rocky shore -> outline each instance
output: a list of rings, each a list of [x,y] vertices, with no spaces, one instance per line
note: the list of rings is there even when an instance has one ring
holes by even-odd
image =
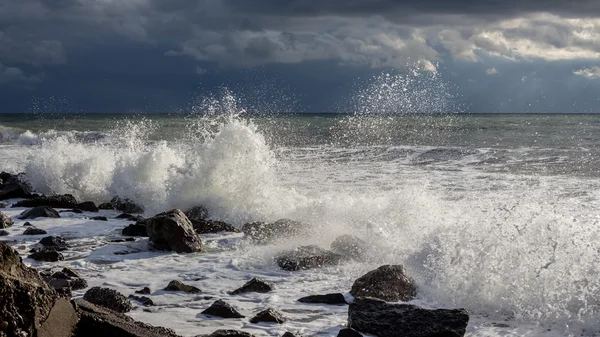
[[[103,280],[103,286],[88,286],[99,282],[81,276],[76,269],[62,265],[66,261],[77,261],[77,255],[64,257],[65,252],[73,250],[69,239],[30,224],[38,219],[53,219],[66,222],[69,214],[77,214],[98,222],[120,219],[124,222],[110,242],[129,242],[137,244],[135,251],[113,251],[115,256],[147,251],[178,255],[194,254],[199,256],[217,248],[207,245],[204,235],[226,232],[235,233],[251,245],[264,245],[306,234],[312,225],[283,218],[274,222],[253,222],[238,228],[230,224],[210,218],[208,210],[201,205],[185,210],[171,209],[147,218],[143,217],[144,207],[126,198],[116,197],[97,206],[94,202],[77,200],[70,194],[47,196],[35,194],[22,176],[1,172],[0,177],[0,208],[26,208],[13,217],[0,210],[0,307],[0,337],[49,336],[177,336],[177,329],[154,326],[136,320],[127,314],[137,309],[159,315],[150,308],[156,307],[156,295],[176,293],[181,302],[202,299],[206,304],[203,310],[198,310],[198,319],[214,322],[221,320],[238,320],[240,329],[222,329],[220,324],[214,324],[214,332],[196,336],[259,336],[254,332],[247,331],[252,325],[269,326],[293,322],[294,307],[283,312],[264,303],[251,309],[237,307],[221,297],[251,294],[260,297],[276,291],[277,285],[257,276],[235,288],[208,292],[190,283],[195,278],[175,279],[155,289],[144,287],[131,293],[122,293],[110,287],[110,280]],[[356,279],[350,289],[327,293],[311,293],[296,299],[297,303],[329,307],[347,307],[347,325],[338,331],[338,336],[427,337],[464,336],[470,317],[464,309],[431,309],[407,303],[418,297],[419,287],[401,265],[382,265]],[[300,245],[279,251],[272,259],[283,273],[300,273],[310,270],[337,266],[370,258],[368,245],[359,236],[343,235],[334,240],[328,249],[314,245]],[[23,257],[18,253],[21,235],[39,239]],[[286,331],[282,336],[303,336],[299,331]],[[25,265],[23,258],[36,262],[36,269]],[[112,218],[107,215],[119,213]]]

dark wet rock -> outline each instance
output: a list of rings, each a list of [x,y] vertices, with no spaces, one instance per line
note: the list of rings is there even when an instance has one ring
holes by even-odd
[[[8,236],[9,234],[10,233],[5,230],[0,230],[0,236]]]
[[[74,303],[79,314],[80,319],[76,327],[76,334],[72,337],[104,337],[108,336],[115,337],[178,337],[173,330],[162,327],[156,327],[140,322],[134,320],[130,317],[120,313],[112,311],[85,301],[75,299]]]
[[[288,219],[280,219],[273,223],[256,222],[245,224],[242,228],[242,232],[249,238],[256,243],[263,244],[272,242],[277,239],[284,239],[307,234],[311,226],[300,222]]]
[[[51,278],[46,280],[46,281],[60,296],[69,297],[71,296],[71,288],[69,282],[69,280],[60,278]]]
[[[250,320],[251,323],[268,322],[272,322],[280,324],[285,322],[287,319],[283,314],[274,309],[270,308],[260,312],[254,317]]]
[[[30,258],[37,261],[52,262],[62,261],[64,260],[64,256],[60,253],[56,251],[38,251],[28,255],[28,258]]]
[[[347,328],[343,329],[341,329],[338,333],[337,337],[363,337],[363,335],[357,331],[353,329]]]
[[[190,219],[191,222],[196,233],[201,234],[215,233],[224,232],[240,232],[237,228],[230,224],[220,221],[213,220],[195,219]]]
[[[147,237],[148,237],[148,235],[145,224],[139,224],[135,223],[137,224],[131,224],[126,227],[122,230],[122,235],[126,236]]]
[[[302,337],[302,336],[298,334],[294,334],[290,332],[286,332],[280,337]]]
[[[330,246],[330,250],[345,257],[348,257],[357,260],[363,260],[368,251],[369,246],[366,242],[359,238],[355,236],[351,235],[341,235],[335,239]]]
[[[129,219],[135,217],[131,214],[127,213],[123,213],[115,217],[117,219]]]
[[[73,306],[67,298],[61,298],[55,302],[46,321],[41,325],[37,331],[37,337],[72,337],[79,318]]]
[[[383,265],[375,270],[371,271],[357,279],[352,286],[350,293],[355,297],[371,297],[380,299],[386,301],[394,302],[399,301],[408,301],[414,298],[416,294],[416,287],[413,280],[406,275],[403,265]]]
[[[265,293],[274,290],[274,286],[272,283],[266,282],[258,278],[253,278],[241,287],[229,293],[231,295],[235,295],[237,294],[250,292]]]
[[[173,210],[159,214],[147,220],[146,227],[150,240],[156,249],[163,250],[172,250],[179,253],[185,253],[198,252],[202,250],[202,246],[201,239],[194,230],[193,226],[187,217],[178,208]]]
[[[468,313],[463,309],[439,309],[431,310],[408,304],[393,304],[371,298],[360,298],[355,300],[349,305],[348,318],[348,326],[361,332],[380,336],[424,337],[439,336],[457,337],[464,336],[469,319]]]
[[[23,235],[44,235],[48,233],[45,230],[34,227],[29,227],[24,230]]]
[[[8,228],[12,226],[13,226],[14,222],[13,221],[7,214],[0,212],[0,228]]]
[[[88,284],[86,280],[82,278],[74,278],[70,279],[70,286],[72,290],[79,290],[84,289],[88,287]]]
[[[99,205],[98,204],[98,209],[105,210],[113,210],[115,209],[113,205],[110,203],[103,203]]]
[[[32,197],[32,190],[30,185],[26,181],[24,174],[13,175],[13,174],[2,172],[0,175],[0,200],[3,200],[17,198],[28,198]]]
[[[302,246],[290,251],[285,251],[277,255],[275,258],[276,263],[284,270],[292,271],[306,269],[316,268],[338,264],[342,260],[342,256],[340,255],[313,245],[309,246]]]
[[[92,220],[101,221],[108,221],[108,218],[104,216],[97,216],[89,218]]]
[[[78,209],[69,209],[67,210],[62,210],[58,212],[61,213],[71,213],[82,214],[83,212],[82,210]]]
[[[181,282],[182,281],[172,280],[164,290],[167,291],[181,291],[191,293],[201,293],[201,290],[193,286],[187,285]]]
[[[39,217],[56,218],[60,218],[60,216],[58,212],[52,208],[48,206],[39,206],[25,211],[20,214],[19,217],[21,219],[34,219]]]
[[[337,305],[343,305],[347,304],[344,295],[340,293],[330,293],[332,294],[318,295],[313,295],[304,297],[299,299],[298,301],[304,303],[317,303]]]
[[[0,208],[5,208],[8,206],[4,203],[1,203],[0,201]]]
[[[20,201],[12,205],[12,207],[36,207],[45,206],[53,208],[69,208],[67,209],[77,208],[78,204],[74,196],[70,194],[66,194],[64,195],[44,196],[36,197],[32,199],[28,199]]]
[[[199,335],[195,337],[255,337],[255,336],[247,332],[236,330],[228,330],[222,329],[224,330],[217,330],[214,332],[208,335]]]
[[[99,210],[99,209],[94,202],[90,201],[86,201],[86,202],[79,203],[77,206],[78,209],[89,212],[98,212]]]
[[[115,196],[110,202],[114,208],[114,209],[127,213],[142,213],[144,212],[144,208],[131,200],[127,198],[122,198],[118,196]]]
[[[140,303],[145,306],[155,306],[154,302],[150,298],[145,296],[141,296],[129,295],[128,298],[132,299]]]
[[[67,267],[65,267],[60,271],[64,274],[69,277],[76,278],[81,278],[80,274],[76,272],[76,271],[71,268]]]
[[[83,299],[93,304],[101,306],[122,313],[130,311],[132,308],[130,301],[124,296],[118,292],[110,288],[92,287],[84,294]]]
[[[205,219],[208,217],[209,213],[207,209],[203,206],[196,206],[184,212],[185,215],[191,220],[200,220]]]
[[[224,301],[220,299],[213,303],[210,307],[201,312],[202,314],[225,318],[243,318],[246,316],[241,315],[235,308]]]
[[[25,222],[23,225],[23,227],[27,227],[34,226],[29,222]]]
[[[135,241],[135,238],[131,237],[133,238],[126,238],[110,239],[109,242],[114,243],[132,242]]]
[[[134,292],[137,294],[151,294],[151,289],[149,287],[145,287],[142,289]]]
[[[35,336],[35,328],[41,326],[48,316],[57,298],[57,294],[40,276],[34,269],[26,267],[23,263],[19,255],[16,251],[6,244],[0,242],[0,321],[8,323],[4,325],[0,335],[7,334],[4,336],[22,336],[21,331],[30,336]]]
[[[40,244],[47,248],[53,248],[53,250],[60,251],[67,250],[68,246],[66,242],[63,237],[57,236],[50,236],[42,238],[39,242]]]

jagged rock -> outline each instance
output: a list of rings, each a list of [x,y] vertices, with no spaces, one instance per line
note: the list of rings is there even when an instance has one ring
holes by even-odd
[[[334,240],[330,246],[331,251],[341,255],[347,257],[357,260],[363,260],[368,251],[369,246],[366,242],[359,238],[355,236],[349,235],[341,235]]]
[[[217,330],[211,334],[207,335],[199,335],[195,337],[255,337],[255,336],[247,332],[235,330]]]
[[[71,213],[82,214],[83,212],[82,210],[78,209],[70,209],[66,210],[63,210],[59,211],[59,215],[61,213]]]
[[[391,302],[402,301],[408,301],[414,298],[416,294],[416,287],[413,280],[408,277],[405,273],[403,265],[383,265],[375,270],[371,271],[357,279],[352,286],[350,293],[355,297],[372,297]]]
[[[220,299],[213,303],[210,307],[201,312],[203,313],[201,314],[215,316],[225,318],[242,318],[246,317],[242,315],[232,306]]]
[[[115,209],[113,205],[110,203],[103,203],[99,205],[98,204],[98,209],[105,210],[113,210]]]
[[[145,296],[141,296],[129,295],[128,298],[132,299],[140,303],[145,306],[155,306],[154,302],[149,298]]]
[[[23,233],[23,235],[44,235],[48,233],[45,230],[34,227],[28,227]]]
[[[118,292],[110,288],[92,287],[84,294],[83,299],[93,304],[108,308],[117,312],[121,312],[122,313],[130,311],[132,308],[130,301],[124,296]]]
[[[52,208],[48,206],[39,206],[25,211],[20,214],[19,218],[22,219],[34,219],[39,217],[56,218],[60,218],[60,216],[58,212]]]
[[[74,196],[70,194],[66,194],[64,195],[44,196],[36,197],[32,199],[28,199],[20,201],[12,205],[12,207],[36,207],[45,206],[53,208],[77,208],[78,204]]]
[[[27,257],[37,261],[52,262],[62,261],[64,260],[64,256],[60,253],[56,251],[37,251],[27,256]]]
[[[142,213],[144,212],[144,208],[131,200],[127,198],[122,198],[118,196],[115,196],[110,202],[114,208],[114,209],[119,210],[126,213]]]
[[[15,175],[10,174],[3,171],[0,175],[0,200],[3,200],[17,198],[28,198],[32,197],[32,190],[30,185],[26,181],[23,174]]]
[[[253,241],[257,243],[262,244],[273,242],[276,239],[284,239],[307,234],[310,228],[310,225],[288,219],[281,219],[272,223],[256,222],[245,224],[242,228],[242,232]]]
[[[342,260],[342,256],[340,255],[313,245],[309,246],[302,246],[290,251],[285,251],[279,254],[275,258],[276,262],[282,269],[292,271],[304,269],[318,268],[319,267],[338,264]]]
[[[268,282],[263,281],[259,278],[253,278],[241,287],[233,291],[229,292],[230,295],[234,295],[242,293],[250,292],[265,293],[274,290],[274,285]]]
[[[304,303],[319,303],[337,305],[343,305],[347,304],[344,295],[340,293],[330,293],[332,294],[318,295],[313,295],[304,297],[299,299],[298,301]]]
[[[178,337],[173,330],[162,327],[156,327],[140,322],[133,320],[132,318],[120,313],[112,311],[82,300],[75,300],[76,311],[79,313],[80,319],[76,327],[76,334],[72,337],[104,337],[108,336],[115,337]]]
[[[172,280],[164,290],[169,291],[181,291],[191,293],[201,293],[201,290],[193,286],[187,285],[181,282],[182,281]]]
[[[12,226],[13,226],[14,222],[13,221],[7,214],[0,212],[0,228],[8,228]]]
[[[194,230],[192,225],[183,212],[177,209],[159,214],[147,220],[146,227],[150,240],[156,249],[165,250],[172,250],[179,253],[185,253],[198,252],[202,250],[202,245],[200,237]]]
[[[108,218],[104,216],[97,216],[89,218],[92,220],[101,221],[108,221]]]
[[[73,306],[68,299],[62,298],[56,301],[53,306],[47,319],[46,320],[37,331],[37,337],[72,337],[79,318]]]
[[[0,230],[0,236],[8,236],[9,234],[10,233],[4,230]]]
[[[274,309],[270,308],[260,312],[254,317],[250,320],[251,323],[268,322],[272,322],[280,324],[285,322],[287,319],[283,314]]]
[[[224,222],[214,220],[194,219],[190,219],[191,222],[196,233],[201,234],[215,233],[224,232],[239,232],[239,230],[234,226]]]
[[[348,314],[348,326],[359,331],[378,336],[401,337],[428,337],[432,336],[457,337],[464,336],[469,319],[468,313],[463,309],[439,309],[431,310],[408,304],[393,304],[371,298],[357,298],[350,304]]]
[[[122,230],[122,235],[127,236],[129,236],[148,237],[148,235],[145,224],[139,224],[135,223],[137,224],[131,224],[126,227]]]
[[[57,294],[39,275],[35,270],[27,267],[23,264],[21,259],[16,251],[6,244],[0,242],[0,323],[4,322],[2,331],[0,331],[0,335],[7,334],[4,336],[22,336],[21,332],[25,333],[29,336],[35,336],[35,328],[41,326],[48,316],[57,298]]]
[[[136,291],[135,292],[135,293],[140,294],[151,294],[151,289],[147,287],[144,287],[143,289]]]
[[[49,236],[43,238],[38,242],[46,248],[50,248],[57,251],[61,251],[65,250],[69,247],[68,246],[66,242],[63,237],[57,236]]]
[[[98,212],[99,210],[99,209],[94,202],[90,201],[86,201],[86,202],[79,203],[77,206],[78,209],[89,212]]]
[[[357,331],[349,328],[344,328],[346,329],[341,329],[338,334],[337,337],[363,337],[363,335]]]
[[[205,219],[207,218],[209,214],[207,209],[203,206],[196,206],[184,212],[185,215],[191,220],[200,220]]]

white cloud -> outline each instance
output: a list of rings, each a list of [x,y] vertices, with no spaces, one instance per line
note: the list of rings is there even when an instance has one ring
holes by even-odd
[[[498,72],[496,68],[494,67],[487,69],[486,72],[488,75],[494,75],[498,74]]]
[[[575,75],[582,76],[591,79],[595,79],[600,78],[600,67],[596,66],[589,68],[585,68],[577,70],[574,70],[573,73]]]

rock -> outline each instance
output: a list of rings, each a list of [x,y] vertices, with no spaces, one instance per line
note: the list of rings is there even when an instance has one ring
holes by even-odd
[[[165,250],[172,250],[179,253],[185,253],[198,252],[202,250],[202,245],[200,237],[196,234],[190,221],[180,210],[175,209],[170,211],[159,214],[147,220],[146,228],[150,239],[156,249]]]
[[[210,307],[201,312],[202,314],[225,318],[242,318],[246,317],[242,315],[232,306],[220,299],[213,303]]]
[[[10,233],[5,230],[0,230],[0,236],[8,236],[9,234]]]
[[[199,219],[201,220],[194,219],[190,219],[191,222],[196,233],[201,234],[215,233],[224,232],[239,232],[239,230],[232,225],[224,222],[213,220],[209,220]]]
[[[330,293],[332,294],[320,295],[313,295],[304,297],[299,299],[298,301],[304,303],[319,303],[337,305],[343,305],[347,304],[344,295],[340,293]]]
[[[45,281],[53,287],[57,292],[62,293],[69,293],[70,295],[71,290],[79,290],[84,289],[88,287],[87,282],[79,276],[76,272],[69,268],[63,268],[63,270],[52,273],[52,271],[42,272],[41,274]]]
[[[393,304],[371,298],[360,298],[355,300],[349,305],[348,318],[348,327],[362,332],[379,336],[426,337],[435,336],[454,337],[464,336],[469,319],[468,313],[463,309],[439,309],[431,310],[408,304]]]
[[[74,270],[70,268],[66,267],[64,267],[61,272],[67,276],[67,277],[76,278],[81,278],[80,274],[78,273]]]
[[[53,306],[47,319],[46,320],[37,331],[37,337],[71,337],[73,334],[79,318],[72,304],[66,298],[61,298],[56,301]]]
[[[122,313],[130,311],[132,308],[130,301],[126,297],[114,290],[109,288],[94,287],[91,288],[84,294],[83,299],[93,304],[101,306]]]
[[[193,286],[187,285],[179,281],[175,280],[172,280],[164,290],[167,291],[181,291],[191,293],[201,293],[201,290]]]
[[[115,196],[110,202],[114,208],[114,209],[119,210],[126,213],[142,213],[144,212],[144,208],[131,200],[127,198],[122,198],[118,196]]]
[[[21,332],[25,333],[29,336],[35,336],[35,328],[42,325],[51,311],[57,298],[57,294],[40,276],[35,270],[27,267],[23,264],[21,259],[16,251],[6,244],[0,242],[0,320],[9,324],[3,324],[4,328],[0,331],[0,335],[7,334],[4,336],[22,336]]]
[[[23,225],[23,227],[27,227],[34,226],[29,222],[25,222]]]
[[[0,200],[3,200],[17,198],[28,198],[32,197],[32,191],[31,186],[27,183],[25,178],[23,174],[15,175],[10,174],[3,171],[0,175]]]
[[[264,281],[259,278],[253,278],[241,287],[229,293],[230,295],[234,295],[242,293],[250,292],[265,293],[274,290],[274,285],[270,283]]]
[[[45,230],[34,227],[28,227],[23,233],[23,235],[44,235],[48,233]]]
[[[70,285],[72,290],[79,290],[84,289],[88,287],[87,281],[81,278],[74,278],[70,280]]]
[[[71,292],[71,288],[68,280],[67,279],[57,278],[51,278],[46,280],[47,283],[60,295],[65,297],[70,296]]]
[[[132,242],[136,241],[134,240],[136,239],[132,237],[130,238],[126,238],[110,239],[109,242],[114,243]]]
[[[209,214],[207,209],[203,206],[196,206],[184,212],[185,215],[191,220],[200,220],[205,219],[207,218]]]
[[[151,289],[147,287],[145,287],[142,289],[134,292],[137,294],[151,294]]]
[[[5,208],[8,206],[4,203],[0,203],[0,208]]]
[[[126,227],[122,230],[122,235],[127,236],[148,237],[148,235],[145,224],[139,224],[135,223],[137,224],[131,224]]]
[[[140,322],[134,320],[126,315],[103,308],[82,300],[75,300],[74,303],[80,318],[76,328],[76,334],[72,337],[104,337],[108,336],[115,337],[178,337],[173,330],[161,327],[156,327]]]
[[[115,209],[113,205],[110,203],[103,203],[99,205],[98,204],[98,209],[105,210],[113,210]]]
[[[195,337],[255,337],[255,336],[247,332],[235,330],[217,330],[211,334],[207,335],[199,335]]]
[[[99,210],[99,209],[94,202],[90,201],[86,201],[86,202],[79,203],[77,206],[78,209],[89,212],[98,212]]]
[[[347,328],[344,329],[341,329],[338,334],[337,337],[362,337],[364,336],[355,330]]]
[[[61,213],[71,213],[82,214],[83,212],[82,210],[78,209],[70,209],[66,210],[63,210],[59,211],[59,215]]]
[[[367,254],[369,247],[367,243],[361,239],[355,236],[349,235],[343,235],[338,237],[334,240],[330,246],[331,251],[341,255],[347,257],[357,260],[364,260],[366,254]]]
[[[115,217],[117,219],[129,219],[135,217],[131,214],[127,213],[123,213]]]
[[[340,255],[313,245],[309,246],[302,246],[290,251],[285,251],[277,255],[275,258],[276,263],[284,270],[292,271],[304,269],[318,268],[319,267],[338,264],[343,259]]]
[[[128,298],[132,299],[140,303],[145,306],[155,306],[154,302],[149,298],[145,296],[141,296],[129,295]]]
[[[261,322],[272,322],[280,324],[288,320],[287,319],[284,315],[274,309],[270,308],[260,312],[254,317],[250,320],[250,322],[255,324]]]
[[[350,293],[355,297],[372,297],[391,302],[402,301],[408,301],[414,298],[416,294],[416,287],[413,280],[406,275],[403,266],[399,265],[383,265],[375,270],[371,271],[357,279],[352,286]]]
[[[28,199],[20,201],[12,205],[12,207],[36,207],[45,206],[53,208],[77,208],[78,204],[74,196],[70,194],[66,194],[64,195],[44,196],[36,197],[32,199]]]
[[[301,337],[301,335],[297,335],[290,332],[286,332],[280,337]]]
[[[104,216],[97,216],[89,218],[92,220],[101,221],[108,221],[108,218]]]
[[[14,222],[13,221],[9,216],[4,213],[0,212],[0,228],[8,228],[12,226],[13,226]]]
[[[39,251],[31,254],[27,256],[27,257],[37,261],[52,262],[62,261],[64,260],[64,256],[60,253],[56,251]]]
[[[273,242],[276,239],[284,239],[307,234],[310,226],[306,224],[288,219],[280,219],[273,223],[256,222],[245,224],[242,228],[242,232],[253,241],[257,243],[262,244]]]
[[[40,244],[47,248],[52,248],[52,250],[61,251],[65,250],[69,247],[68,246],[66,242],[63,237],[57,236],[50,236],[42,238],[39,242]]]
[[[60,216],[58,212],[52,208],[48,206],[39,206],[25,211],[20,214],[19,218],[22,219],[34,219],[39,217],[56,218],[60,218]]]

